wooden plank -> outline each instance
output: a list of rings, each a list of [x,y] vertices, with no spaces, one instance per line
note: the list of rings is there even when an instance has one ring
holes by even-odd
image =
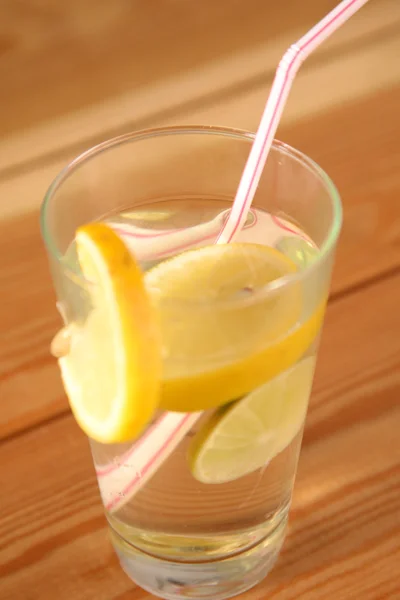
[[[60,130],[52,123],[40,127],[32,138],[27,130],[21,139],[22,146],[13,146],[12,140],[6,139],[0,142],[1,166],[6,167],[15,150],[17,156],[26,156],[24,148],[28,148],[31,155],[36,157],[33,163],[16,169],[0,171],[0,198],[4,199],[1,205],[0,218],[7,218],[37,208],[50,182],[71,159],[90,145],[90,141],[86,139],[91,127],[86,117],[90,117],[97,130],[96,142],[106,138],[115,127],[109,121],[124,115],[124,129],[138,129],[147,126],[182,124],[216,124],[252,130],[256,129],[267,96],[268,84],[263,78],[229,91],[225,94],[217,94],[205,102],[201,99],[186,106],[182,104],[176,112],[169,110],[150,116],[137,109],[135,123],[129,123],[130,101],[127,105],[123,96],[109,107],[108,113],[97,113],[94,107],[88,108],[87,113],[68,115]],[[400,54],[400,38],[396,33],[370,46],[358,48],[344,61],[341,55],[328,62],[318,63],[298,75],[277,136],[282,136],[283,128],[293,127],[299,120],[306,119],[313,123],[316,119],[324,116],[329,110],[361,101],[372,94],[382,91],[384,102],[391,102],[391,94],[386,95],[384,91],[397,92],[400,82],[400,76],[396,57]],[[46,139],[60,145],[51,147],[53,154],[41,158],[41,143],[47,144]],[[154,94],[155,102],[162,95],[171,96],[167,83]],[[143,105],[147,111],[152,103],[143,98]],[[368,119],[368,129],[374,125],[365,113],[364,119]],[[384,114],[379,120],[387,119]],[[72,140],[69,135],[78,136]],[[379,68],[385,63],[385,69]],[[371,78],[371,71],[376,75]]]
[[[398,201],[400,190],[400,155],[398,151],[400,123],[397,117],[400,94],[400,86],[389,93],[379,94],[363,101],[283,130],[284,138],[314,156],[332,175],[343,195],[345,206],[345,220],[333,282],[333,294],[340,294],[349,288],[397,268],[400,262],[399,242],[400,232]],[[39,233],[37,212],[33,211],[17,218],[0,222],[0,283],[6,308],[0,314],[0,331],[4,343],[0,344],[0,396],[7,399],[0,414],[0,437],[23,429],[66,410],[67,406],[55,365],[48,352],[50,341],[60,322],[54,307],[55,301],[43,246]],[[34,190],[33,180],[26,180],[19,193],[28,194]],[[347,144],[342,144],[345,131]],[[42,174],[35,170],[37,178]]]
[[[324,600],[336,595],[342,600],[394,598],[395,576],[399,558],[400,488],[398,429],[400,422],[400,339],[397,333],[400,327],[400,279],[400,275],[340,299],[329,308],[294,497],[289,535],[278,565],[264,583],[243,596],[243,600],[258,600],[266,597],[278,600]],[[134,600],[149,598],[148,594],[136,588],[120,570],[110,547],[86,440],[69,416],[2,444],[2,463],[13,469],[0,472],[0,595],[3,600],[36,600],[38,589],[43,600],[57,595],[60,600]]]
[[[67,404],[55,363],[49,353],[49,344],[60,323],[60,318],[56,311],[55,304],[56,299],[52,288],[45,250],[40,237],[37,213],[32,213],[13,222],[12,228],[0,222],[0,281],[1,297],[0,328],[0,400],[2,407],[0,421],[0,438],[8,433],[27,427],[63,410],[67,410]]]
[[[75,0],[61,5],[53,0],[43,0],[35,5],[27,1],[6,0],[1,6],[2,46],[4,60],[1,65],[5,107],[9,120],[2,118],[1,132],[12,131],[17,127],[24,128],[31,124],[122,93],[126,89],[147,85],[150,81],[172,76],[198,63],[203,63],[231,51],[232,42],[236,36],[239,46],[265,39],[265,24],[277,33],[298,25],[299,18],[308,23],[316,14],[314,2],[305,5],[301,15],[293,16],[293,10],[289,12],[284,23],[280,17],[280,11],[265,10],[262,0],[251,0],[247,4],[222,0],[216,3],[209,0],[199,3],[180,2],[168,0],[162,3],[146,2],[139,0]],[[23,96],[33,93],[32,104],[22,104]],[[335,0],[330,0],[324,4],[332,7]],[[288,7],[293,8],[295,1],[291,0]],[[207,30],[207,44],[203,35]]]
[[[258,0],[243,2],[224,0],[217,3],[208,0],[198,3],[171,1],[158,4],[156,12],[151,2],[116,0],[112,3],[85,1],[58,5],[46,0],[40,13],[24,15],[25,8],[13,2],[0,8],[0,21],[7,25],[8,37],[18,38],[0,62],[2,113],[0,117],[0,170],[8,170],[69,147],[72,154],[100,140],[125,131],[170,122],[219,122],[255,128],[278,60],[287,47],[336,2],[330,0],[317,4],[310,0],[303,2],[301,11],[295,10],[296,0],[286,2],[284,19],[281,6]],[[361,95],[368,89],[390,84],[398,75],[396,33],[400,24],[400,6],[396,0],[382,0],[367,5],[311,58],[301,70],[308,74],[302,87],[297,81],[285,119],[289,119],[294,112],[323,110],[327,104]],[[322,66],[333,60],[337,66],[326,71]],[[394,48],[384,45],[392,35]],[[364,49],[367,54],[353,59],[353,51],[361,55]],[[244,102],[243,95],[251,92],[250,98]],[[314,72],[317,84],[311,88]],[[88,22],[87,17],[93,9],[94,14]],[[310,94],[310,89],[318,89],[318,93]]]

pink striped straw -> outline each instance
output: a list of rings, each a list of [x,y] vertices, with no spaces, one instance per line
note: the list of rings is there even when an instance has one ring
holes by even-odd
[[[217,243],[228,243],[233,240],[237,232],[241,230],[251,204],[270,150],[293,80],[299,68],[305,59],[324,41],[365,4],[369,0],[344,0],[308,32],[288,49],[279,63],[270,93],[242,176],[231,212],[219,236]]]
[[[218,244],[231,242],[244,226],[257,187],[294,78],[303,61],[324,41],[365,4],[369,0],[344,0],[305,35],[288,49],[279,63],[274,80],[237,192],[232,209],[217,238]],[[171,413],[165,412],[135,444],[110,467],[96,467],[100,491],[106,508],[112,512],[118,510],[133,497],[170,455],[202,413]]]

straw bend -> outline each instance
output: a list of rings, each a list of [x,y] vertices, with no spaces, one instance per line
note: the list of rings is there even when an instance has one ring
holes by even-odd
[[[278,66],[277,71],[283,71],[285,75],[289,75],[292,80],[296,74],[298,69],[307,57],[307,55],[299,45],[296,43],[291,45],[289,49],[285,53],[282,58]]]
[[[263,170],[294,78],[299,68],[306,58],[360,8],[369,0],[344,0],[287,50],[279,63],[266,105],[247,161],[244,169],[230,214],[219,235],[216,243],[228,243],[232,241],[241,229],[245,221],[258,185]]]

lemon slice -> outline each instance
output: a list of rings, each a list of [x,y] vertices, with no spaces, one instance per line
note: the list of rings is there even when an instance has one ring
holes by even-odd
[[[82,326],[75,323],[71,329],[68,355],[59,359],[63,382],[73,412],[82,429],[93,439],[103,442],[122,442],[134,438],[150,420],[158,405],[161,373],[161,348],[155,316],[145,287],[140,269],[120,238],[106,224],[94,223],[79,228],[76,235],[76,249],[80,267],[87,281],[92,308]]]
[[[323,315],[323,305],[307,319],[303,319],[304,303],[301,286],[297,283],[263,293],[263,288],[271,282],[296,271],[297,267],[291,260],[275,249],[257,244],[232,243],[225,245],[213,245],[185,252],[161,263],[145,274],[146,285],[159,312],[163,344],[164,367],[160,407],[171,411],[190,412],[216,407],[241,397],[295,363],[305,352],[317,335]]]
[[[209,484],[223,483],[237,479],[264,466],[280,452],[289,445],[301,428],[305,418],[313,377],[315,362],[315,357],[308,357],[232,405],[219,409],[194,437],[189,452],[191,469],[195,478],[201,482]]]

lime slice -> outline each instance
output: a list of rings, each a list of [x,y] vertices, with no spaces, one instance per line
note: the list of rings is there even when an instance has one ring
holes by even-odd
[[[263,289],[271,282],[296,271],[297,267],[291,260],[275,249],[257,244],[232,243],[225,245],[213,245],[185,252],[161,263],[145,274],[146,287],[159,311],[163,346],[164,366],[160,407],[170,411],[191,412],[219,406],[241,397],[294,364],[305,352],[313,341],[319,329],[324,309],[323,305],[310,317],[303,321],[304,303],[301,285],[297,283],[263,294]]]
[[[195,478],[201,482],[209,484],[216,484],[235,480],[264,466],[280,452],[289,445],[301,428],[305,418],[313,377],[315,362],[315,357],[308,357],[254,391],[244,398],[229,406],[219,409],[193,438],[189,453],[191,469]]]
[[[103,442],[121,442],[135,438],[150,420],[158,405],[161,373],[161,348],[158,329],[152,306],[144,285],[142,273],[120,238],[107,225],[96,223],[79,228],[76,235],[76,247],[79,263],[88,285],[92,309],[82,326],[76,323],[71,327],[68,353],[59,359],[63,383],[76,419],[84,431],[95,440]]]

